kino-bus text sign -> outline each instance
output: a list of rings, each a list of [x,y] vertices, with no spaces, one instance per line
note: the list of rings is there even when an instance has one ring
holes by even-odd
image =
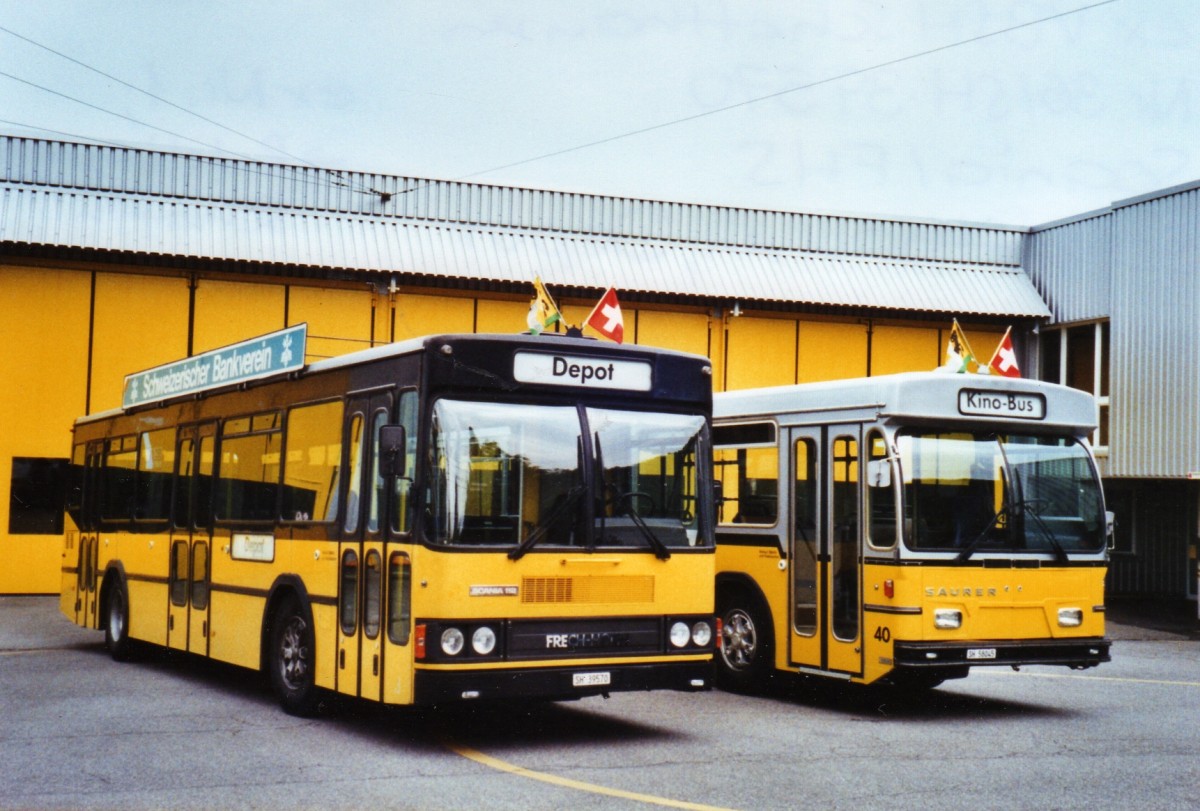
[[[238,384],[300,369],[304,365],[307,323],[217,349],[127,376],[124,384],[123,407],[127,408],[220,387]]]

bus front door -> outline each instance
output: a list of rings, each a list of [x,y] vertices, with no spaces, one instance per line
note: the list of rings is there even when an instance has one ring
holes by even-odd
[[[393,397],[390,390],[352,397],[346,413],[347,471],[340,555],[337,674],[337,692],[381,701],[385,646],[383,642],[384,580],[382,517],[383,479],[378,475],[375,440],[380,427],[390,421]]]
[[[209,634],[209,595],[211,579],[211,503],[215,424],[181,427],[177,440],[173,519],[170,544],[167,645],[171,648],[207,655]]]
[[[862,674],[861,631],[859,617],[861,569],[859,536],[861,499],[859,462],[860,426],[852,425],[792,429],[792,485],[790,561],[791,638],[790,645],[792,665],[846,677]]]

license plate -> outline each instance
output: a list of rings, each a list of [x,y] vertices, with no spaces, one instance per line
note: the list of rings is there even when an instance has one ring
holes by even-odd
[[[608,672],[592,672],[590,673],[577,673],[573,674],[573,686],[578,687],[605,685],[611,684],[611,674]]]
[[[980,649],[967,649],[966,654],[967,660],[982,660],[995,659],[997,654],[996,648],[982,648]]]

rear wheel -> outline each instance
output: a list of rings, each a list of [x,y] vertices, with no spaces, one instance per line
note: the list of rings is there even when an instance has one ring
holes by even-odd
[[[128,661],[132,652],[132,643],[128,635],[129,619],[129,608],[127,592],[123,583],[117,575],[111,575],[114,579],[108,590],[105,608],[105,644],[112,658],[117,661]]]
[[[318,689],[315,684],[313,655],[314,641],[309,613],[296,597],[287,597],[278,607],[271,622],[268,662],[272,686],[285,712],[295,715],[306,716],[313,714],[318,706]]]
[[[717,662],[716,682],[724,689],[741,693],[761,692],[765,687],[772,665],[773,640],[768,614],[759,601],[742,590],[731,590],[720,595],[718,601],[718,612],[722,622],[722,640]]]

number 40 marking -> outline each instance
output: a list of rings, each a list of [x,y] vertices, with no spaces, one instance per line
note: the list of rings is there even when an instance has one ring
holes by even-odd
[[[891,637],[891,633],[889,628],[885,626],[878,626],[873,636],[875,639],[885,643],[889,642]]]

